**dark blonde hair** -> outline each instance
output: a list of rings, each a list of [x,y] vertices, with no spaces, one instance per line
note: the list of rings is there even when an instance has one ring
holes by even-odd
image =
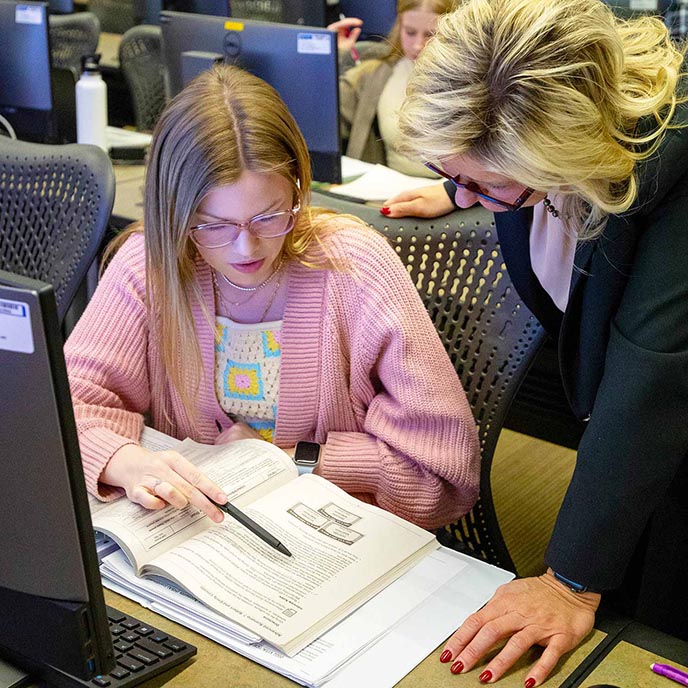
[[[397,17],[387,37],[389,45],[389,54],[382,59],[392,62],[396,62],[404,55],[401,40],[401,22],[403,13],[408,11],[417,10],[422,10],[434,13],[440,15],[450,12],[456,7],[457,0],[398,0],[397,5]]]
[[[592,238],[602,231],[607,215],[628,210],[637,196],[636,162],[653,154],[670,124],[677,102],[684,99],[677,95],[683,53],[672,44],[665,26],[657,18],[619,19],[599,0],[471,0],[440,20],[436,34],[417,61],[400,117],[400,147],[408,156],[436,160],[466,153],[490,170],[541,191],[555,191],[566,194],[563,217],[580,238]],[[651,122],[648,130],[640,131],[636,125],[646,115]]]
[[[322,248],[322,237],[334,227],[326,221],[332,214],[310,207],[311,166],[307,146],[295,121],[276,91],[264,81],[236,67],[217,65],[193,79],[168,105],[155,128],[148,157],[144,197],[144,221],[128,229],[111,248],[112,253],[131,232],[143,230],[146,252],[146,285],[150,323],[160,344],[165,379],[151,381],[153,394],[160,394],[168,382],[175,388],[192,422],[196,420],[195,395],[201,381],[202,363],[193,314],[193,305],[198,303],[211,321],[196,279],[196,248],[188,235],[192,219],[205,196],[215,188],[237,182],[244,170],[259,173],[276,173],[287,179],[292,189],[294,205],[302,205],[294,229],[286,236],[282,251],[285,257],[315,268],[334,267]]]

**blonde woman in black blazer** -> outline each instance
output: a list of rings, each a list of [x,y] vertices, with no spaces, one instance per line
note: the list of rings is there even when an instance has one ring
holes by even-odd
[[[688,412],[688,137],[681,50],[672,45],[665,27],[657,18],[621,22],[598,0],[471,0],[443,20],[417,63],[400,119],[407,154],[430,161],[449,179],[447,183],[392,198],[381,211],[388,216],[434,216],[478,203],[493,211],[506,265],[520,295],[558,342],[561,373],[575,415],[589,422],[578,449],[576,468],[545,556],[548,571],[540,577],[517,580],[503,587],[482,610],[467,619],[447,644],[441,658],[455,674],[470,671],[497,640],[508,641],[479,677],[480,682],[495,682],[532,644],[546,647],[527,675],[526,688],[541,684],[563,654],[576,646],[590,630],[602,596],[642,621],[688,639]],[[533,262],[540,249],[531,239],[559,242],[557,231],[574,235],[571,264],[556,260],[549,266]],[[566,289],[558,303],[552,296],[558,280]],[[542,269],[549,267],[549,289]]]

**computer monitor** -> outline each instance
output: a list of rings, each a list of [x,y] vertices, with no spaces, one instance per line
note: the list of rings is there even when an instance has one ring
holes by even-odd
[[[397,0],[339,0],[339,12],[348,17],[357,17],[363,21],[362,30],[360,38],[364,40],[380,40],[388,35],[397,17]]]
[[[74,13],[75,9],[73,0],[48,0],[49,8],[49,12],[52,14],[69,14]]]
[[[663,15],[670,6],[670,0],[603,0],[605,4],[609,5],[615,14],[625,19],[645,15]]]
[[[0,600],[0,658],[38,677],[54,677],[56,669],[86,679],[113,669],[115,663],[99,572],[96,551],[64,358],[53,287],[41,282],[0,270],[0,407],[3,416],[0,425]]]
[[[322,29],[239,19],[227,20],[223,18],[164,11],[161,16],[164,61],[167,67],[171,93],[175,95],[197,74],[211,67],[214,62],[223,61],[239,66],[268,82],[278,91],[303,133],[311,157],[314,179],[322,182],[341,183],[341,156],[339,130],[339,102],[336,33]]]
[[[57,134],[56,122],[53,116],[53,95],[51,81],[51,62],[48,26],[48,4],[44,2],[19,2],[0,0],[0,92],[0,115],[7,119],[19,139],[37,142],[55,142]]]
[[[230,5],[229,0],[161,0],[161,10],[183,12],[225,17],[230,17]]]

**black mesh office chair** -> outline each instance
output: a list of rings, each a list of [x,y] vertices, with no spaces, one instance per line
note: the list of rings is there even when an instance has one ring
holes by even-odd
[[[152,131],[167,101],[165,67],[162,55],[162,33],[159,26],[143,25],[130,28],[123,36],[119,46],[119,62],[132,98],[136,126],[139,131]]]
[[[66,314],[95,259],[104,236],[114,199],[114,174],[108,156],[96,147],[76,144],[66,145],[48,145],[23,142],[0,137],[0,269],[42,280],[54,285],[60,322],[64,322]]]
[[[231,0],[231,7],[232,17],[275,22],[279,23],[283,21],[283,9],[282,4],[283,0]]]
[[[482,457],[480,499],[465,517],[437,532],[438,539],[445,545],[464,551],[503,568],[516,571],[501,533],[492,497],[491,468],[497,441],[512,401],[545,337],[543,329],[516,294],[502,260],[492,214],[480,207],[455,212],[445,217],[429,220],[410,218],[391,220],[381,215],[377,209],[314,193],[313,204],[356,215],[385,234],[403,261],[424,302],[461,380],[478,426]]]
[[[53,67],[71,70],[77,79],[81,72],[81,57],[96,53],[100,32],[100,23],[97,17],[88,11],[71,14],[49,16],[49,32],[51,52]]]
[[[88,0],[88,10],[96,15],[100,21],[101,31],[109,33],[124,34],[127,30],[136,25],[137,19],[133,0]]]

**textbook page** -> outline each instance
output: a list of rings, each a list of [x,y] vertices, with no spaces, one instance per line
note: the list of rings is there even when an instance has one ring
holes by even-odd
[[[265,441],[249,439],[222,445],[202,445],[188,439],[182,442],[147,428],[142,437],[142,446],[154,450],[175,449],[204,471],[207,476],[225,490],[231,502],[238,506],[248,503],[277,487],[297,477],[298,471],[290,457],[280,449]],[[91,498],[91,515],[94,529],[113,538],[127,555],[139,575],[144,565],[162,553],[181,544],[189,538],[210,528],[214,523],[192,505],[180,510],[170,506],[157,510],[149,510],[123,497],[113,502],[101,502]],[[234,520],[227,516],[225,520]]]
[[[324,479],[312,474],[301,476],[249,505],[245,510],[247,514],[279,539],[294,555],[286,558],[232,519],[216,524],[157,557],[143,572],[171,579],[203,603],[260,636],[289,655],[298,652],[351,611],[385,587],[421,558],[440,546],[432,534],[386,511],[359,501]]]
[[[316,688],[325,685],[329,688],[373,685],[377,688],[390,688],[448,637],[466,618],[489,600],[498,586],[512,579],[513,574],[441,546],[414,565],[411,569],[297,654],[290,657],[257,638],[240,638],[235,625],[224,628],[222,618],[202,606],[190,606],[181,591],[160,581],[145,580],[145,588],[136,585],[144,582],[135,578],[130,566],[120,552],[108,558],[109,566],[103,572],[105,586],[138,602],[147,608],[189,628],[299,683]]]

